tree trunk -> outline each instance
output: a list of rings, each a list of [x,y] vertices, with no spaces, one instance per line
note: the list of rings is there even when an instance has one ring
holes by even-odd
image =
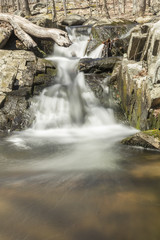
[[[107,0],[103,0],[105,12],[107,16],[107,18],[111,18],[110,17],[107,4]]]
[[[17,10],[20,11],[20,0],[17,0]]]
[[[55,0],[52,0],[52,20],[54,21],[56,18],[56,11]]]
[[[138,0],[133,0],[133,15],[137,15],[138,11],[139,11],[138,8]]]
[[[35,48],[35,43],[29,35],[39,38],[44,39],[50,39],[57,43],[60,47],[61,46],[67,47],[71,45],[71,42],[66,32],[62,30],[53,28],[44,28],[36,25],[32,23],[26,19],[19,16],[7,14],[2,14],[1,12],[0,16],[0,20],[3,21],[9,22],[12,26],[14,28],[15,34],[25,45],[28,48]]]
[[[63,0],[63,4],[64,12],[65,16],[67,16],[67,9],[66,4],[66,0]]]
[[[23,0],[23,2],[25,13],[27,16],[30,16],[31,14],[29,6],[29,4],[28,0]]]
[[[146,8],[146,0],[140,0],[139,5],[139,12],[140,16],[144,16]]]

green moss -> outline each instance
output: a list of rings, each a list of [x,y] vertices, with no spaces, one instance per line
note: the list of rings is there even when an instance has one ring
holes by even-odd
[[[152,136],[155,138],[156,138],[160,139],[160,130],[158,129],[153,129],[155,130],[151,130],[143,131],[143,133],[147,135]]]
[[[149,115],[149,117],[147,121],[148,121],[148,125],[150,129],[159,129],[160,127],[160,114],[156,115],[154,114],[154,110],[152,110]]]
[[[56,76],[57,72],[57,69],[49,68],[47,68],[47,74],[53,77]]]
[[[141,120],[142,110],[141,105],[142,107],[142,101],[141,103],[142,99],[142,92],[140,88],[138,89],[137,90],[137,122],[136,127],[137,129],[141,129]]]

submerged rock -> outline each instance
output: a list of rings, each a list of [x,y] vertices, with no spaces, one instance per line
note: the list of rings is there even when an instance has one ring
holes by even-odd
[[[160,150],[160,131],[158,130],[147,130],[149,131],[140,132],[132,136],[122,140],[122,143],[126,145],[137,146],[143,147],[146,148],[156,149]]]

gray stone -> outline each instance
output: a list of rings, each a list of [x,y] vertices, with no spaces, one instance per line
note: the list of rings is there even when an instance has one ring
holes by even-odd
[[[4,50],[0,50],[0,130],[6,131],[11,130],[11,131],[24,129],[27,127],[29,127],[33,120],[31,112],[29,108],[31,99],[33,95],[37,95],[46,87],[52,84],[54,80],[56,73],[56,68],[53,62],[44,59],[40,59],[35,56],[32,52],[22,50],[12,51]],[[39,90],[35,89],[39,87]]]
[[[84,72],[85,73],[97,73],[112,72],[114,66],[117,62],[122,60],[122,58],[120,57],[111,57],[109,58],[95,59],[85,58],[81,59],[79,63],[79,70]]]
[[[158,136],[159,132],[157,133],[156,134],[154,130],[153,132],[151,131],[147,131],[145,132],[141,132],[134,135],[123,140],[122,141],[123,144],[128,145],[141,147],[146,148],[156,149],[160,150],[160,140]],[[156,131],[158,131],[157,129]]]
[[[73,14],[72,15],[68,15],[65,19],[62,20],[61,24],[67,26],[74,26],[81,25],[87,20],[83,17],[79,15]]]

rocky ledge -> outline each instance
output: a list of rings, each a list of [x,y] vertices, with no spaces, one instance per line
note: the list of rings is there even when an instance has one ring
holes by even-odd
[[[31,113],[29,107],[31,103],[30,98],[38,94],[46,87],[52,85],[55,81],[56,70],[56,66],[52,62],[45,59],[41,59],[36,57],[32,52],[21,50],[14,51],[10,50],[0,50],[0,131],[8,131],[19,130],[27,128],[31,123],[34,119],[31,119]]]
[[[146,131],[140,132],[132,136],[127,138],[123,140],[122,141],[123,144],[128,145],[141,147],[146,148],[155,149],[160,150],[160,131],[158,130],[150,130]]]

